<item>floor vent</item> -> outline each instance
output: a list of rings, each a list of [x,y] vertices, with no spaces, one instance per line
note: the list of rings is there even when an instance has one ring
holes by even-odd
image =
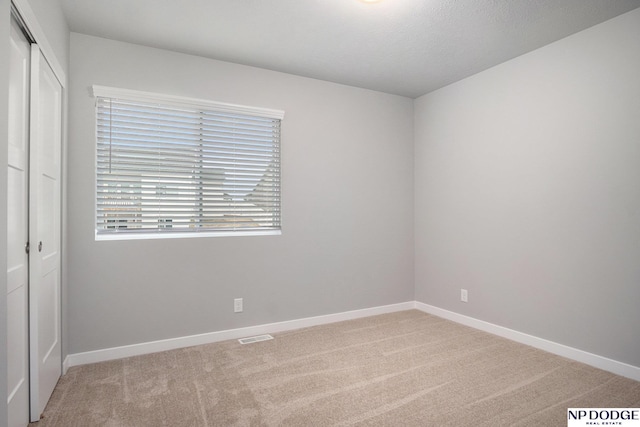
[[[251,337],[244,338],[237,340],[242,344],[249,344],[258,342],[262,341],[271,340],[274,338],[272,336],[267,334],[268,335],[262,335]]]

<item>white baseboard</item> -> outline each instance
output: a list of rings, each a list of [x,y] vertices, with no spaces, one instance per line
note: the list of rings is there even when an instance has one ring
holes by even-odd
[[[181,348],[258,335],[274,333],[354,319],[394,312],[407,310],[415,308],[414,301],[345,312],[281,322],[201,334],[117,347],[79,353],[69,354],[65,359],[63,365],[64,374],[70,367],[140,355]]]
[[[467,316],[416,301],[415,308],[424,312],[440,317],[496,335],[552,353],[570,359],[638,381],[640,381],[640,367],[638,367],[564,345],[530,335]]]
[[[415,309],[527,345],[635,380],[640,381],[640,367],[631,365],[581,350],[477,319],[416,301],[402,303],[332,314],[228,330],[162,340],[67,355],[63,363],[63,373],[67,372],[70,367],[175,349],[257,335],[274,333],[382,314],[406,310]]]

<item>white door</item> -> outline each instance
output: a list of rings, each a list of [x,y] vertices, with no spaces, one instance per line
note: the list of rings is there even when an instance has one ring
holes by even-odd
[[[62,372],[61,350],[60,275],[61,184],[62,87],[37,46],[32,44],[31,51],[30,160],[30,198],[29,232],[31,249],[29,263],[29,299],[30,371],[31,421],[38,421]]]
[[[9,427],[25,427],[29,421],[29,375],[28,318],[28,284],[29,276],[28,255],[25,247],[28,241],[28,201],[29,189],[28,185],[29,145],[30,45],[17,23],[12,19],[10,42],[9,136],[8,145],[8,225],[7,254],[8,258],[7,283],[7,301],[8,401]]]

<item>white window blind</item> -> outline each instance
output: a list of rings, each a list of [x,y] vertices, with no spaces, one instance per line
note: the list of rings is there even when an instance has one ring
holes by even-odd
[[[211,232],[215,233],[280,231],[280,124],[284,112],[94,86],[97,110],[97,150],[96,235],[116,235]]]

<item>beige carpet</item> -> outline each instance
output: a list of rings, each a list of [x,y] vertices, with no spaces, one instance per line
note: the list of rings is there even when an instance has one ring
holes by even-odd
[[[38,427],[110,426],[404,426],[566,426],[566,408],[571,407],[640,407],[640,383],[417,311],[412,310],[276,334],[274,340],[245,345],[230,341],[72,368],[60,381]]]

